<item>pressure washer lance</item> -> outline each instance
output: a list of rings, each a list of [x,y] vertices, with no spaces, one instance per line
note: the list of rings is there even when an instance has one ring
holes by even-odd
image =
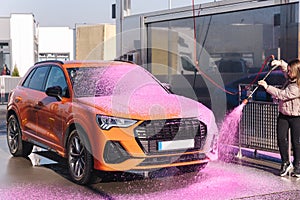
[[[251,100],[253,93],[254,95],[254,93],[259,87],[259,85],[255,87],[255,88],[247,98],[242,101],[242,103],[246,105],[248,102],[250,98]],[[265,80],[273,70],[275,70],[278,66],[277,65],[270,69],[269,71],[264,77],[262,80]]]

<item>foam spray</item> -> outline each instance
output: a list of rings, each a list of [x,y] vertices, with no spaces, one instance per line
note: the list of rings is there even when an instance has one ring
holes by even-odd
[[[220,154],[219,155],[219,159],[226,161],[231,161],[232,157],[232,145],[237,143],[238,137],[238,130],[240,121],[242,116],[242,112],[245,105],[247,104],[248,100],[244,100],[240,105],[227,114],[226,115],[221,125],[220,131],[219,146],[219,150]]]

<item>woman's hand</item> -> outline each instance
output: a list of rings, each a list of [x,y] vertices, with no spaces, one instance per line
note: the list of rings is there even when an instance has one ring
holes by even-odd
[[[265,82],[267,81],[261,80],[259,82],[258,80],[258,85],[263,86],[266,90],[268,86],[269,85]]]
[[[287,63],[283,60],[274,60],[271,62],[271,66],[275,67],[276,65],[277,67],[280,66],[283,71],[286,71],[288,64],[289,63]]]
[[[281,60],[274,60],[271,62],[271,66],[281,66]]]

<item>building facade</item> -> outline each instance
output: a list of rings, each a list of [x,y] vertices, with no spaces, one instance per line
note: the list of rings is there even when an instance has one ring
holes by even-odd
[[[8,67],[11,72],[17,66],[20,76],[23,76],[31,66],[33,66],[35,62],[46,60],[71,60],[75,59],[84,60],[112,60],[116,58],[116,26],[109,24],[77,25],[73,28],[65,27],[40,27],[36,21],[33,14],[12,14],[8,17],[0,17],[0,73],[2,70],[5,63]]]
[[[69,27],[39,27],[39,48],[38,46],[39,52],[39,61],[48,60],[72,60],[75,58],[74,55],[74,29],[70,29]]]
[[[11,14],[11,17],[4,17],[0,18],[0,65],[1,71],[5,63],[11,71],[16,67],[17,67],[21,76],[25,74],[28,69],[38,60],[38,23],[36,22],[33,14]]]
[[[76,30],[76,38],[75,42],[76,48],[76,60],[111,60],[115,59],[116,55],[116,26],[111,24],[94,24],[92,25],[83,24],[79,25],[76,25],[75,32]]]

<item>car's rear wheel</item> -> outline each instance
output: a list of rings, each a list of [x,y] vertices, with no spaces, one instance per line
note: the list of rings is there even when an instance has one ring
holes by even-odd
[[[33,144],[27,142],[22,140],[22,133],[19,122],[15,115],[11,115],[8,120],[7,129],[7,141],[10,152],[13,156],[21,156],[26,157],[31,153],[33,148]]]
[[[177,167],[181,172],[185,173],[196,172],[201,170],[205,168],[207,164],[208,163],[203,163],[199,164],[192,165],[182,166],[177,166]]]
[[[93,158],[91,154],[88,150],[89,148],[85,145],[88,145],[86,140],[84,140],[83,135],[78,132],[76,129],[72,131],[68,140],[67,146],[68,154],[68,164],[69,172],[71,176],[72,180],[78,184],[83,184],[81,185],[88,184],[90,181],[92,176],[93,168]]]

